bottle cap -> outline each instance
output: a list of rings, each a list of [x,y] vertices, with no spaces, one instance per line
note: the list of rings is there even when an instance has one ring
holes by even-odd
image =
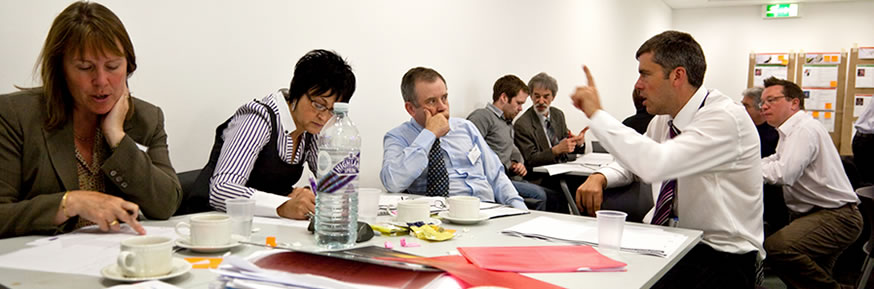
[[[342,102],[335,102],[334,105],[333,109],[335,113],[343,113],[348,112],[348,103]]]

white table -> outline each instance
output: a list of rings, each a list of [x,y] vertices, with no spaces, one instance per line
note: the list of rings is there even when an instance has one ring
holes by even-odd
[[[660,227],[669,231],[679,233],[688,237],[679,250],[671,256],[665,258],[621,252],[619,257],[628,264],[626,272],[595,272],[526,274],[527,276],[568,288],[649,288],[693,247],[699,242],[702,232],[694,230]],[[534,211],[530,214],[492,219],[476,225],[466,226],[446,224],[446,227],[457,229],[462,233],[452,240],[434,243],[416,240],[423,245],[417,248],[401,248],[407,252],[428,257],[445,255],[457,247],[468,246],[529,246],[564,245],[535,239],[506,236],[499,231],[538,216],[548,216],[552,218],[567,220],[580,220],[585,217]],[[95,277],[6,268],[0,268],[0,284],[16,289],[39,288],[100,288],[112,286],[120,283]],[[301,228],[291,228],[274,225],[255,225],[262,229],[251,237],[253,241],[263,242],[266,236],[276,236],[278,242],[299,242],[305,247],[314,245],[313,236]],[[187,274],[164,281],[183,288],[208,288],[210,283],[215,282],[217,275],[205,269],[194,269]],[[27,236],[4,239],[0,239],[0,255],[26,247],[26,243],[45,236]],[[242,244],[231,251],[234,255],[245,256],[266,248]],[[150,226],[173,226],[178,222],[188,219],[184,215],[165,221],[148,221],[143,223]],[[386,241],[391,241],[397,246],[400,237],[390,237],[376,236],[371,240],[360,245],[381,245]],[[222,253],[210,254],[200,254],[183,250],[175,254],[180,257],[222,256]],[[625,226],[651,226],[628,222]],[[469,228],[468,232],[461,231]]]

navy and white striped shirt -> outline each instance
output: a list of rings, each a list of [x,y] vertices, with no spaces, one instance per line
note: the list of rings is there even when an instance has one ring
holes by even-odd
[[[233,116],[222,136],[224,141],[216,167],[210,182],[210,206],[224,212],[226,199],[241,198],[250,198],[256,200],[255,215],[260,216],[278,217],[276,209],[290,198],[261,191],[245,186],[258,156],[272,137],[269,122],[270,118],[267,109],[253,100],[240,107]],[[291,164],[307,163],[310,173],[304,172],[301,178],[306,180],[308,175],[315,171],[317,152],[316,146],[305,146],[306,142],[316,142],[317,136],[304,132],[297,148],[311,148],[307,151],[300,149],[293,155],[294,149],[294,141],[290,134],[296,127],[291,116],[283,91],[279,90],[260,100],[270,108],[277,117],[274,127],[283,132],[279,139],[275,148],[282,159]]]

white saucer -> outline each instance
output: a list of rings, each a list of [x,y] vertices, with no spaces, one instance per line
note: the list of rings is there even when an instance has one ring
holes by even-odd
[[[232,238],[231,243],[223,245],[194,245],[189,243],[188,240],[182,239],[181,238],[176,240],[175,245],[192,251],[204,253],[212,253],[225,251],[237,246],[241,244],[236,238]]]
[[[101,273],[104,278],[116,281],[125,282],[135,282],[151,280],[160,280],[167,279],[179,276],[188,272],[192,269],[192,265],[183,259],[174,257],[172,260],[172,270],[166,275],[147,277],[132,277],[124,276],[117,264],[112,264],[105,267],[101,270]]]
[[[451,217],[448,211],[439,212],[438,216],[451,222],[457,224],[468,225],[472,224],[476,224],[489,219],[489,215],[482,213],[481,212],[478,218],[467,219],[457,218]]]

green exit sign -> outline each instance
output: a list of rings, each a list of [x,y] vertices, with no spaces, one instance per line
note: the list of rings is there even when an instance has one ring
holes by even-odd
[[[764,18],[767,19],[785,18],[798,17],[798,12],[799,8],[797,3],[790,4],[768,4],[764,5]]]

